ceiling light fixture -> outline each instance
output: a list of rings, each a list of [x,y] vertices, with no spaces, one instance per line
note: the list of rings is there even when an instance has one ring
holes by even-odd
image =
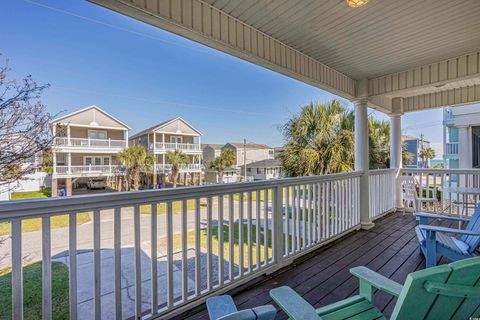
[[[354,8],[356,8],[364,5],[368,3],[369,0],[346,0],[348,6]]]

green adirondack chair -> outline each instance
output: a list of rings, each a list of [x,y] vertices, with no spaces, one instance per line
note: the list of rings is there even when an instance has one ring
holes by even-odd
[[[390,319],[433,319],[437,320],[448,319],[474,319],[480,317],[480,257],[463,260],[419,271],[409,274],[403,286],[365,267],[357,267],[350,269],[351,273],[359,279],[360,283],[359,295],[316,309],[289,287],[285,286],[270,290],[270,296],[286,313],[291,319],[306,320],[326,320],[355,319],[361,320],[376,319],[386,319],[381,311],[374,306],[373,294],[376,289],[389,293],[398,298],[397,302]]]

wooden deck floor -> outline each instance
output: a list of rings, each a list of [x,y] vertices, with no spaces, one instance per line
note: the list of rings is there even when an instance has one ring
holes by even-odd
[[[368,231],[362,230],[338,240],[332,244],[315,252],[310,258],[278,272],[260,282],[232,295],[239,309],[243,309],[270,303],[276,306],[272,301],[268,293],[273,288],[284,285],[290,286],[314,306],[319,307],[335,302],[358,293],[358,281],[349,273],[349,269],[356,266],[365,266],[402,284],[408,274],[425,266],[424,257],[420,254],[414,228],[418,223],[411,214],[394,213],[376,221],[375,227]],[[389,295],[377,291],[375,298],[375,303],[386,315],[390,316],[396,301]],[[190,315],[189,319],[209,319],[204,308]],[[279,312],[276,319],[287,319],[285,313]],[[447,221],[443,226],[459,227]],[[441,263],[449,262],[442,259]]]

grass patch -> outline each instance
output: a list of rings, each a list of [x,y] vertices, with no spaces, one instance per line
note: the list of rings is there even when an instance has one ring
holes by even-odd
[[[22,221],[22,232],[28,232],[37,231],[41,230],[42,220],[41,218],[34,218],[32,219],[26,219]],[[51,229],[59,228],[68,227],[69,223],[69,215],[63,215],[51,217]],[[0,223],[0,235],[11,235],[11,227],[9,222]],[[81,213],[77,215],[77,225],[80,225],[90,221],[90,215],[87,213]]]
[[[183,206],[181,201],[175,201],[173,202],[172,203],[172,212],[175,213],[181,213],[182,211],[182,206]],[[160,203],[158,204],[157,205],[157,214],[166,214],[167,210],[167,206],[166,203]],[[140,213],[143,214],[151,214],[151,205],[144,205],[140,206]],[[191,199],[192,200],[187,200],[187,211],[190,211],[195,210],[195,200]],[[207,205],[206,201],[202,200],[200,202],[200,207],[206,207]]]
[[[237,222],[234,226],[233,238],[234,246],[233,252],[234,264],[239,265],[240,261],[240,255],[239,250],[241,246],[239,242],[241,229]],[[243,267],[247,269],[249,265],[248,256],[248,225],[243,225]],[[223,255],[225,260],[229,261],[229,226],[224,224],[223,229]],[[219,227],[212,227],[212,235],[211,239],[212,245],[212,254],[218,256],[219,250]],[[257,248],[256,237],[256,226],[252,225],[251,229],[252,241],[252,265],[256,265],[256,252]],[[207,231],[205,227],[200,230],[200,246],[203,252],[207,252]],[[182,240],[182,235],[178,233],[173,235],[173,250],[177,251],[181,250]],[[263,228],[261,228],[260,239],[259,237],[260,257],[262,264],[265,258]],[[195,242],[195,230],[187,231],[187,243],[192,246]],[[269,260],[272,256],[271,241],[271,232],[268,233],[267,253]],[[167,238],[162,238],[159,242],[159,246],[167,246]]]
[[[12,192],[11,196],[11,200],[22,200],[40,198],[49,198],[51,195],[51,189],[49,188],[42,188],[42,189],[38,191],[18,192]]]
[[[24,266],[23,273],[24,289],[23,287],[24,301],[24,319],[42,319],[42,265],[40,261],[32,264]],[[69,295],[68,272],[68,267],[59,262],[52,262],[52,307],[53,319],[69,319]],[[12,312],[11,272],[10,268],[0,269],[0,319],[12,319]]]

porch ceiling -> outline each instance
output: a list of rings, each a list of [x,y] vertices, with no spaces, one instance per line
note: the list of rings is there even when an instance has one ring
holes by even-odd
[[[408,111],[480,101],[480,2],[469,0],[372,0],[366,5],[359,8],[349,8],[343,0],[274,0],[267,1],[239,0],[89,0],[101,5],[191,39],[350,99],[367,94],[372,97],[372,104],[384,111],[391,111],[391,98],[396,98],[411,99]],[[415,97],[439,94],[445,97],[437,99],[429,96],[429,104],[414,103]],[[368,79],[368,90],[362,90],[357,80]]]

